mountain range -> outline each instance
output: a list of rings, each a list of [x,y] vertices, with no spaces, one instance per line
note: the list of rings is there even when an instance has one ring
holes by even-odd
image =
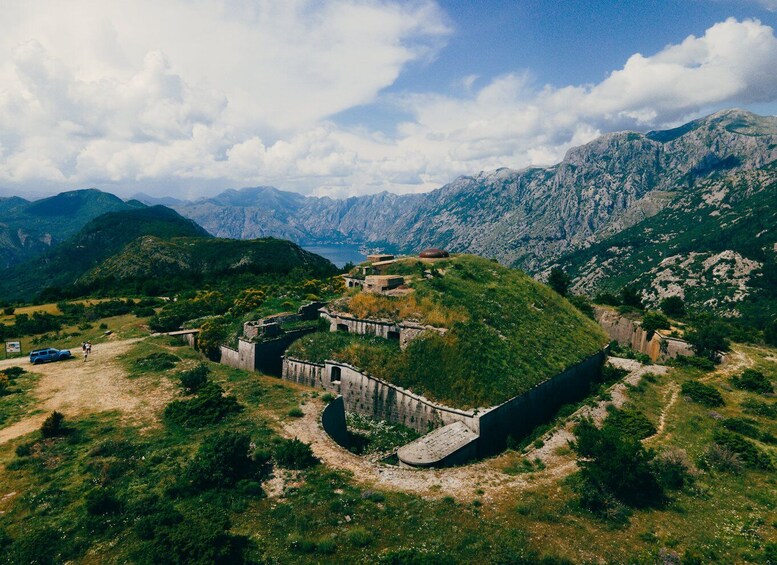
[[[429,246],[478,254],[544,277],[551,266],[560,266],[574,277],[574,289],[591,294],[633,284],[640,289],[646,302],[654,305],[667,295],[681,295],[691,302],[737,316],[770,293],[775,265],[777,118],[760,116],[741,110],[727,110],[665,131],[611,133],[569,150],[561,162],[553,166],[515,170],[504,168],[460,178],[430,193],[402,195],[385,193],[342,199],[310,197],[265,186],[226,191],[214,197],[190,201],[139,195],[127,202],[97,190],[75,191],[33,202],[18,198],[0,199],[0,259],[5,267],[37,255],[45,262],[57,248],[51,246],[73,234],[103,212],[133,210],[148,204],[169,206],[218,238],[245,239],[276,237],[304,244],[354,243],[396,252],[414,252]],[[135,254],[153,248],[163,256],[161,243],[148,239],[136,244]],[[202,237],[204,232],[173,234],[182,237]],[[57,276],[49,274],[41,280],[57,285]]]
[[[172,205],[175,209],[219,237],[246,238],[272,235],[308,244],[349,242],[411,253],[428,246],[480,254],[537,273],[563,254],[586,246],[629,227],[665,208],[694,181],[762,167],[777,159],[777,117],[761,117],[742,110],[728,110],[691,122],[676,129],[646,133],[626,132],[606,134],[585,145],[570,149],[560,163],[548,168],[503,169],[460,178],[430,193],[405,195],[383,193],[340,200],[304,196],[267,187],[230,190],[212,198]]]

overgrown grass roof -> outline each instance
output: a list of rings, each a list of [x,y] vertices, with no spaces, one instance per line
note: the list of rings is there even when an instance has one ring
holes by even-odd
[[[419,269],[411,284],[416,292],[400,297],[359,294],[339,306],[360,317],[391,318],[411,318],[427,324],[449,327],[450,331],[443,336],[430,332],[412,342],[404,352],[376,343],[375,338],[363,339],[322,334],[307,337],[293,346],[288,354],[305,357],[305,350],[316,352],[316,361],[325,357],[348,362],[375,376],[412,390],[436,401],[460,408],[485,407],[498,404],[522,393],[600,350],[609,341],[598,325],[553,291],[520,271],[506,268],[492,261],[473,256],[461,256],[433,263],[434,270],[432,278],[424,278],[423,270],[429,270],[432,265],[408,260],[396,265],[408,274],[414,269]]]

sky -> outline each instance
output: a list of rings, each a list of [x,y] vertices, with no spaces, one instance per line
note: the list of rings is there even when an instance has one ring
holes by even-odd
[[[611,131],[665,129],[722,109],[740,107],[762,114],[777,114],[777,0],[328,0],[68,0],[0,0],[0,194],[32,197],[93,186],[126,197],[136,193],[192,199],[244,186],[271,186],[317,196],[344,197],[387,190],[400,193],[429,191],[463,175],[504,167],[549,166],[561,160],[568,149]]]

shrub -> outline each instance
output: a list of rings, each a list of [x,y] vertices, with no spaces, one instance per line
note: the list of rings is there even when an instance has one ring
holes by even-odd
[[[295,407],[288,411],[288,416],[296,418],[300,418],[304,416],[304,413],[300,407]]]
[[[595,313],[592,305],[590,301],[586,296],[582,295],[569,295],[567,297],[570,303],[572,304],[585,315],[591,319],[595,319]]]
[[[761,439],[762,435],[761,431],[758,428],[758,423],[753,420],[745,418],[726,418],[720,422],[723,427],[729,430],[754,439]]]
[[[640,440],[654,435],[657,431],[655,427],[642,412],[632,409],[622,409],[611,412],[605,421],[605,426],[610,426],[616,428],[621,435],[635,438]]]
[[[31,455],[35,442],[26,442],[19,445],[15,448],[15,452],[16,456],[21,457],[25,457]]]
[[[200,332],[197,338],[197,347],[204,355],[210,359],[217,360],[220,356],[220,345],[226,341],[229,331],[229,327],[223,315],[203,321],[200,325]]]
[[[766,402],[753,399],[746,399],[741,404],[743,411],[747,414],[767,418],[772,420],[777,419],[777,404],[772,403],[772,404]]]
[[[64,415],[59,412],[54,411],[45,419],[40,429],[41,433],[44,438],[48,438],[60,436],[65,434],[66,429],[63,423],[64,421]]]
[[[12,380],[27,372],[26,370],[21,367],[17,366],[13,366],[0,371],[0,374],[3,374],[7,376],[9,380]]]
[[[198,428],[218,423],[232,413],[239,412],[242,408],[233,395],[223,395],[224,391],[217,383],[209,382],[202,386],[195,397],[187,400],[176,400],[167,405],[164,411],[165,420],[173,424],[190,428]]]
[[[138,307],[133,310],[133,314],[138,318],[142,318],[151,317],[156,314],[154,308],[150,307]]]
[[[372,539],[372,535],[367,530],[363,528],[358,527],[352,529],[347,532],[347,536],[349,543],[355,547],[361,548],[365,547],[371,543]]]
[[[715,362],[719,361],[720,353],[728,351],[730,346],[727,336],[727,330],[724,324],[716,321],[707,320],[685,334],[685,338],[690,344],[695,353],[701,357],[705,357]]]
[[[555,291],[562,296],[566,296],[569,287],[571,283],[571,278],[561,269],[555,267],[551,269],[548,280],[548,285]]]
[[[202,363],[191,369],[183,372],[179,375],[182,388],[188,394],[193,394],[200,390],[208,381],[208,375],[211,371],[206,364]]]
[[[313,455],[310,445],[295,438],[293,439],[281,439],[275,446],[273,454],[278,465],[287,469],[302,470],[316,465],[319,461]]]
[[[683,299],[678,296],[671,296],[662,300],[660,304],[660,309],[668,316],[679,317],[685,315],[685,305]]]
[[[770,470],[774,468],[769,455],[761,450],[754,444],[740,435],[724,429],[716,429],[713,435],[715,442],[722,446],[727,448],[736,453],[744,464],[749,467],[766,470]]]
[[[712,443],[708,448],[700,460],[700,465],[705,468],[737,474],[741,471],[743,466],[742,461],[738,454],[728,447],[717,443]]]
[[[595,511],[602,512],[607,508],[606,499],[609,494],[630,506],[649,506],[660,502],[664,499],[663,491],[653,472],[651,461],[655,455],[652,450],[646,450],[638,439],[621,434],[617,428],[608,425],[598,430],[590,420],[585,420],[575,428],[575,440],[572,446],[579,457],[580,472],[583,483],[581,494],[581,503]]]
[[[681,391],[683,395],[698,403],[708,407],[718,407],[724,405],[724,401],[719,391],[712,386],[696,381],[687,381],[681,384]]]
[[[654,472],[660,484],[665,488],[673,490],[681,489],[687,484],[691,482],[697,473],[696,469],[690,460],[685,450],[677,448],[668,448],[662,452],[654,459],[653,464]]]
[[[619,306],[621,303],[619,298],[611,293],[607,292],[597,294],[593,299],[594,304],[600,304],[614,306]]]
[[[760,372],[752,369],[745,369],[740,376],[736,376],[732,378],[732,382],[733,386],[739,389],[764,394],[773,392],[773,386],[770,380]]]
[[[670,327],[669,321],[665,315],[661,313],[653,311],[649,311],[644,314],[641,324],[642,328],[647,332],[648,339],[652,337],[656,330],[661,329],[669,329]]]
[[[625,306],[628,306],[639,309],[643,309],[643,305],[640,292],[635,288],[631,286],[626,286],[621,289],[620,299],[620,303]]]
[[[165,352],[156,352],[134,361],[133,366],[134,370],[138,372],[159,372],[169,370],[175,367],[176,363],[180,361],[180,358],[172,354]]]
[[[670,364],[676,366],[684,366],[696,368],[705,371],[712,371],[715,367],[715,362],[705,357],[688,356],[684,355],[679,355],[671,360]]]
[[[244,479],[259,479],[266,466],[267,460],[255,460],[250,457],[250,447],[251,441],[248,434],[228,431],[211,435],[204,440],[193,459],[184,472],[182,479],[185,484],[196,490],[200,490],[222,486],[232,486]]]
[[[328,392],[322,395],[321,398],[323,402],[328,403],[334,400],[337,397],[333,394]]]
[[[91,515],[103,515],[116,514],[120,512],[122,507],[121,503],[114,493],[109,490],[101,488],[97,488],[88,493],[85,500],[85,505],[87,512]]]

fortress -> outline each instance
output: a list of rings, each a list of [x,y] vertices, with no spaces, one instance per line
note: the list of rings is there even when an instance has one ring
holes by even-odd
[[[296,345],[317,336],[341,336],[361,346],[389,348],[398,359],[403,355],[417,355],[413,343],[438,340],[441,345],[466,336],[466,332],[490,330],[485,325],[482,330],[466,330],[452,322],[438,325],[426,322],[422,311],[408,316],[365,316],[341,309],[361,294],[368,304],[376,300],[381,304],[419,306],[432,289],[444,282],[470,284],[470,279],[479,274],[519,277],[480,258],[455,260],[442,250],[430,250],[421,257],[402,261],[390,256],[375,256],[372,262],[343,277],[347,297],[334,303],[310,303],[295,313],[280,314],[245,324],[237,348],[221,346],[221,362],[241,369],[262,371],[292,382],[330,392],[337,398],[326,407],[321,420],[324,428],[335,441],[348,449],[349,434],[346,424],[346,412],[409,427],[423,435],[418,439],[399,448],[396,455],[401,465],[415,467],[438,467],[452,465],[496,454],[505,448],[509,437],[521,438],[536,426],[551,419],[561,405],[584,398],[600,375],[607,339],[594,323],[559,303],[560,299],[528,277],[515,283],[528,301],[514,320],[508,308],[494,307],[497,327],[511,328],[521,321],[520,355],[509,349],[501,349],[504,363],[512,358],[533,360],[541,370],[510,368],[526,384],[499,391],[497,401],[478,406],[434,400],[421,391],[373,374],[370,369],[333,357],[313,358]],[[570,348],[555,344],[523,327],[532,324],[541,329],[547,328],[538,321],[552,310],[557,322],[597,336],[576,354],[574,363],[556,364],[560,369],[552,373],[536,356],[556,357]],[[500,378],[485,367],[476,373],[473,386],[485,388]],[[470,291],[501,292],[508,296],[512,290],[493,283],[472,284]],[[427,367],[433,379],[445,376],[443,367]],[[461,317],[460,307],[449,310]],[[416,301],[416,291],[423,293]]]

